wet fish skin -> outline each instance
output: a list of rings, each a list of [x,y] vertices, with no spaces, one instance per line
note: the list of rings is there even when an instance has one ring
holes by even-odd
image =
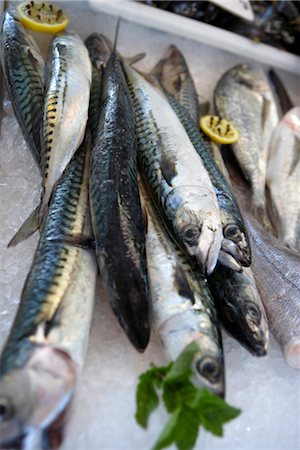
[[[92,33],[85,39],[84,43],[88,50],[92,65],[92,78],[90,100],[89,111],[88,115],[89,119],[89,125],[92,133],[93,143],[96,138],[100,111],[102,88],[103,73],[105,65],[109,58],[109,51],[106,43],[103,37],[98,33]]]
[[[90,185],[90,201],[93,229],[96,242],[96,252],[99,268],[106,286],[112,308],[129,339],[137,350],[143,351],[148,344],[150,332],[149,317],[149,298],[145,243],[145,232],[136,177],[136,142],[133,106],[119,59],[113,51],[106,66],[103,83],[103,97],[97,137],[92,153],[92,159]]]
[[[240,138],[232,147],[233,151],[246,178],[250,183],[252,191],[252,199],[255,213],[258,218],[268,224],[266,216],[265,185],[268,150],[272,134],[275,127],[278,122],[278,118],[275,102],[267,80],[263,72],[259,69],[248,64],[240,64],[227,71],[220,79],[215,89],[214,96],[215,105],[219,115],[224,118],[233,123],[240,133]]]
[[[21,367],[25,363],[36,344],[32,338],[37,331],[39,326],[51,321],[67,289],[72,277],[72,273],[76,259],[82,249],[75,245],[78,240],[82,238],[87,213],[88,195],[88,173],[87,160],[89,156],[87,150],[90,145],[90,138],[87,136],[76,156],[68,167],[64,175],[56,187],[45,222],[41,231],[41,235],[31,268],[26,280],[21,296],[21,301],[12,328],[1,356],[1,374],[3,375],[17,367]]]
[[[295,107],[284,115],[274,132],[270,147],[267,170],[267,183],[269,198],[269,208],[272,224],[280,241],[284,242],[287,246],[296,251],[300,252],[300,107]]]
[[[179,103],[185,107],[194,123],[198,125],[200,116],[200,109],[197,91],[192,78],[187,64],[182,54],[175,45],[170,45],[163,59],[159,61],[151,73],[158,78],[160,82],[168,92],[172,94]]]
[[[88,112],[92,71],[91,64],[87,49],[79,36],[74,31],[55,36],[51,44],[47,64],[46,91],[44,104],[43,127],[42,141],[44,158],[44,177],[42,203],[40,209],[40,217],[48,204],[54,185],[60,177],[80,145],[83,139],[88,117]]]
[[[32,38],[28,35],[18,20],[17,20],[8,12],[4,12],[3,17],[0,39],[0,51],[3,73],[11,102],[17,119],[27,144],[40,170],[42,171],[41,134],[44,88],[43,80],[44,62],[39,50]]]
[[[213,272],[218,256],[221,243],[221,231],[220,214],[215,193],[207,172],[176,115],[160,92],[153,87],[139,74],[124,63],[129,89],[132,96],[135,109],[138,144],[138,159],[142,175],[168,225],[170,233],[185,252],[195,258],[203,271],[209,273]]]
[[[230,185],[226,178],[215,162],[210,148],[210,144],[203,139],[198,129],[191,120],[186,109],[169,93],[163,87],[163,91],[167,98],[171,106],[174,110],[179,118],[195,149],[202,160],[205,167],[209,174],[215,190],[220,208],[221,220],[223,231],[222,250],[230,255],[245,267],[251,265],[251,251],[250,242],[246,226],[244,221],[237,201]]]
[[[266,354],[269,340],[269,330],[266,316],[263,305],[258,292],[252,272],[250,268],[244,268],[242,273],[237,273],[226,267],[218,265],[214,272],[208,280],[208,284],[216,304],[221,322],[225,329],[249,351],[256,356],[263,356]]]
[[[166,354],[170,360],[176,359],[180,352],[192,341],[196,341],[200,349],[193,362],[193,376],[195,383],[199,386],[204,386],[223,397],[225,393],[224,366],[221,333],[219,327],[215,307],[206,282],[184,254],[178,248],[168,235],[164,225],[151,200],[150,196],[140,180],[139,186],[143,205],[147,212],[148,223],[146,244],[150,289],[152,300],[152,326],[159,336]]]
[[[51,444],[51,438],[57,443],[61,442],[63,429],[62,416],[66,414],[73,396],[78,375],[83,365],[92,318],[97,269],[94,253],[80,247],[80,243],[88,233],[88,188],[90,145],[90,137],[86,136],[85,140],[55,189],[48,213],[31,269],[23,290],[20,304],[15,320],[1,357],[0,404],[4,411],[0,425],[0,437],[2,446],[6,448],[54,448]]]

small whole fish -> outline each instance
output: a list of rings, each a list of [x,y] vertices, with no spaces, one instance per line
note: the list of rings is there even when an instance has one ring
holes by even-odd
[[[43,112],[44,86],[43,82],[44,62],[39,50],[33,39],[28,35],[23,27],[18,20],[13,17],[9,12],[4,12],[3,17],[0,39],[0,53],[4,76],[10,99],[17,119],[22,131],[25,140],[39,168],[42,172],[41,131]]]
[[[235,270],[241,271],[240,263],[244,266],[249,266],[251,262],[251,249],[247,229],[235,196],[229,183],[215,162],[212,153],[209,148],[210,144],[203,139],[198,129],[191,120],[187,111],[173,96],[164,89],[164,92],[171,106],[176,113],[182,124],[194,147],[201,159],[209,175],[215,190],[220,210],[221,220],[223,235],[221,250],[219,257],[219,261]]]
[[[97,134],[97,130],[99,118],[101,101],[103,72],[105,65],[109,58],[109,51],[105,39],[99,33],[93,33],[88,36],[84,42],[88,50],[92,65],[92,78],[90,98],[89,113],[88,115],[89,119],[89,124],[92,134],[93,141],[95,141]]]
[[[219,317],[222,324],[227,331],[253,354],[257,356],[262,356],[266,354],[269,340],[269,330],[266,316],[263,305],[258,292],[252,272],[250,268],[244,268],[242,273],[238,273],[222,265],[218,265],[208,281],[209,286],[218,310]]]
[[[120,323],[131,342],[138,350],[143,351],[147,346],[150,334],[148,281],[146,264],[145,233],[136,175],[136,144],[134,114],[132,103],[119,59],[113,51],[106,65],[103,82],[103,93],[97,138],[93,147],[90,182],[90,203],[93,229],[96,243],[96,252],[99,268],[106,286],[112,308]]]
[[[288,246],[296,251],[300,252],[300,107],[295,107],[284,115],[274,132],[270,147],[267,171],[267,184],[270,201],[268,205],[272,224],[280,241],[284,242]]]
[[[91,251],[80,246],[88,230],[88,187],[90,147],[90,139],[88,135],[56,187],[43,226],[40,239],[31,268],[22,292],[20,304],[11,330],[1,356],[0,399],[1,416],[0,427],[0,444],[6,448],[36,448],[55,448],[60,441],[64,423],[63,416],[67,413],[74,391],[78,375],[83,365],[92,317],[97,271],[97,267],[94,255]]]
[[[257,287],[264,305],[270,328],[281,348],[285,358],[292,367],[300,368],[300,279],[299,275],[300,267],[300,259],[298,255],[283,245],[277,238],[266,232],[258,221],[248,212],[249,198],[249,194],[242,179],[238,176],[237,172],[230,171],[231,180],[238,197],[247,221],[248,228],[252,243],[253,262],[251,267],[254,275]]]
[[[157,77],[159,81],[169,93],[171,93],[180,104],[185,107],[194,123],[198,126],[200,115],[205,114],[204,105],[200,105],[199,102],[197,91],[186,62],[182,54],[175,45],[171,45],[168,49],[164,58],[158,62],[158,63],[151,72],[151,74]]]
[[[13,237],[8,246],[14,246],[32,234],[40,227],[51,197],[54,186],[61,176],[83,139],[87,122],[89,104],[92,69],[87,49],[79,36],[73,32],[56,35],[51,44],[47,62],[46,81],[46,91],[44,101],[42,132],[43,178],[43,190],[40,205],[35,209]]]
[[[143,204],[147,212],[148,226],[146,242],[147,246],[147,255],[150,289],[152,300],[152,326],[160,338],[167,357],[171,360],[176,359],[180,353],[190,342],[195,341],[199,347],[199,351],[196,355],[193,364],[193,379],[198,386],[207,387],[218,395],[224,396],[225,390],[223,353],[221,335],[215,307],[207,285],[206,281],[190,263],[188,259],[178,248],[168,235],[164,225],[153,205],[149,194],[140,181],[139,185]]]
[[[170,232],[181,247],[188,254],[195,257],[202,271],[209,274],[214,270],[219,254],[222,235],[220,213],[215,192],[208,174],[200,158],[196,152],[177,116],[161,93],[128,65],[124,63],[127,80],[135,108],[139,164],[143,178],[161,212],[164,216]]]
[[[227,71],[221,78],[217,84],[214,94],[215,105],[219,115],[232,123],[238,130],[240,134],[239,140],[232,147],[235,156],[246,178],[250,182],[252,193],[252,199],[256,216],[267,224],[266,213],[265,187],[268,150],[274,129],[278,122],[278,118],[275,101],[267,80],[263,72],[259,69],[248,64],[240,64]]]

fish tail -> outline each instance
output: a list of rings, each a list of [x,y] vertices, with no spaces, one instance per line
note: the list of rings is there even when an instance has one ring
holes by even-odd
[[[116,53],[117,44],[119,32],[121,20],[121,17],[119,17],[116,25],[115,35],[113,47],[112,52],[115,53]]]
[[[38,230],[40,226],[40,204],[29,216],[21,226],[19,229],[10,241],[7,246],[9,248],[14,247],[20,243],[28,238]]]

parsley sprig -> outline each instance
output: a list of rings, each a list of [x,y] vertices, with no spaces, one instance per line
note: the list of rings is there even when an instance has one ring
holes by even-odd
[[[184,350],[175,361],[164,367],[151,366],[149,370],[140,375],[136,396],[137,408],[135,417],[140,426],[147,428],[150,415],[158,407],[160,399],[158,392],[162,393],[161,397],[170,417],[152,449],[157,450],[176,444],[178,450],[191,450],[195,445],[201,426],[215,435],[223,437],[223,424],[235,418],[241,413],[240,409],[228,405],[223,399],[204,388],[199,389],[190,380],[192,373],[192,363],[195,355],[199,350],[198,345],[193,341]]]

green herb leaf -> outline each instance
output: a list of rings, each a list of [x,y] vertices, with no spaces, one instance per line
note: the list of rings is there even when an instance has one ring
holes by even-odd
[[[180,408],[178,408],[178,409],[174,411],[159,437],[152,450],[159,450],[169,446],[170,445],[174,442],[174,437],[175,431],[178,425],[178,419],[180,412]]]
[[[136,399],[137,407],[136,415],[135,416],[137,421],[143,428],[147,428],[148,422],[149,417],[153,411],[157,408],[159,403],[159,399],[154,386],[160,382],[157,380],[159,368],[154,367],[143,374],[139,376],[139,383],[137,389]]]
[[[209,431],[218,436],[223,436],[223,425],[231,420],[235,418],[241,413],[240,409],[233,407],[228,404],[221,398],[212,393],[206,389],[204,389],[198,392],[198,405],[197,409],[199,416],[200,421],[203,426]]]
[[[194,342],[190,343],[172,364],[170,370],[167,374],[165,378],[164,383],[175,383],[186,379],[190,376],[192,372],[191,367],[195,354],[199,351],[198,345]]]
[[[152,450],[160,450],[174,443],[179,450],[191,450],[195,445],[201,426],[217,436],[222,436],[224,424],[238,416],[241,411],[229,405],[221,398],[204,388],[199,389],[191,382],[190,377],[192,370],[192,363],[195,355],[199,349],[197,343],[192,343],[180,354],[177,360],[165,367],[153,367],[139,377],[139,382],[137,390],[137,404],[136,419],[141,426],[146,428],[150,414],[157,408],[159,401],[157,390],[162,390],[162,398],[167,410],[171,415],[169,420]]]

